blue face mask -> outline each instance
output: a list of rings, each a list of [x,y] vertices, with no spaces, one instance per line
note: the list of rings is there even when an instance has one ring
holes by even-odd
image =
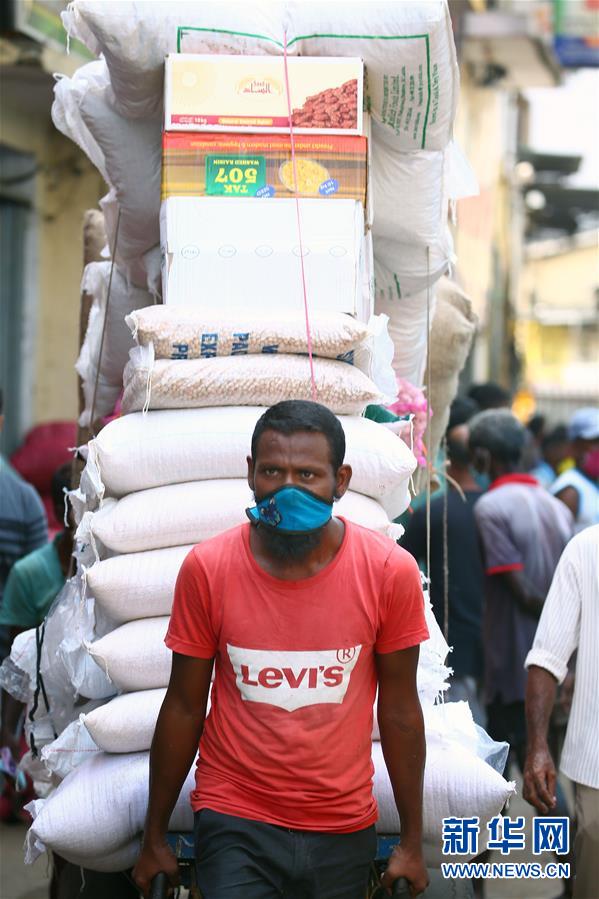
[[[246,514],[252,523],[260,523],[282,534],[308,534],[320,529],[331,519],[333,504],[319,498],[304,488],[293,486],[285,486],[268,494],[253,507],[246,509]]]

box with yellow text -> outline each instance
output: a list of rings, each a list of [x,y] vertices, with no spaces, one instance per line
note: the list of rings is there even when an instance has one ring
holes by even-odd
[[[367,185],[367,139],[359,136],[327,135],[314,136],[298,135],[295,139],[295,169],[293,161],[289,135],[171,133],[165,132],[163,136],[162,199],[177,196],[288,198],[295,196],[359,200],[365,206]]]

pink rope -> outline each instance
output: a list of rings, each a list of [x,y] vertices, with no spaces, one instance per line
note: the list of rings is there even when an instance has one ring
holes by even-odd
[[[316,402],[317,393],[314,370],[312,344],[308,305],[301,223],[300,208],[298,192],[298,181],[295,151],[295,140],[293,128],[288,66],[287,41],[287,34],[285,30],[283,47],[284,55],[284,68],[286,93],[290,134],[290,139],[295,200],[300,257],[302,285],[303,291],[307,343],[310,369],[311,385],[311,399]]]

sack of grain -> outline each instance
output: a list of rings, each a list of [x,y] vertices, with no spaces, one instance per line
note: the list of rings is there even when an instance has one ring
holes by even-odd
[[[26,838],[25,849],[25,863],[30,864],[46,849],[54,851],[70,862],[92,870],[123,870],[135,861],[134,847],[138,847],[148,802],[148,752],[129,754],[98,754],[72,772],[49,798],[32,802],[26,807],[34,819]],[[194,766],[188,775],[170,820],[170,829],[188,831],[193,830],[193,816],[189,800],[189,794],[194,784]]]
[[[265,409],[248,406],[234,407],[228,406],[189,410],[167,410],[148,413],[133,413],[110,422],[89,445],[86,479],[90,480],[94,470],[93,484],[102,484],[99,493],[116,497],[154,487],[183,482],[216,478],[243,478],[247,473],[247,457],[250,452],[253,428]],[[366,418],[341,416],[340,420],[346,437],[346,461],[352,468],[351,489],[380,501],[390,518],[395,518],[404,511],[409,501],[408,483],[416,462],[406,445],[387,429]]]
[[[160,112],[152,116],[132,121],[117,114],[110,103],[111,88],[97,88],[86,91],[79,103],[81,119],[102,153],[109,185],[113,187],[121,213],[116,247],[117,259],[126,261],[139,258],[159,242],[161,139],[162,122]],[[107,229],[109,246],[113,248],[116,234]]]
[[[124,624],[93,643],[86,643],[86,647],[91,657],[103,672],[119,690],[130,692],[167,687],[170,675],[172,654],[164,643],[169,618],[165,616],[134,621]]]
[[[74,770],[94,755],[101,751],[84,725],[82,720],[86,714],[86,706],[79,710],[79,717],[66,727],[55,740],[43,747],[40,754],[42,761],[48,773],[59,781],[64,779]],[[96,703],[87,704],[87,710],[92,713]]]
[[[117,625],[137,619],[169,615],[172,607],[175,582],[181,566],[192,545],[183,546],[115,556],[96,563],[86,573],[88,591],[94,596],[96,603]]]
[[[397,149],[394,135],[389,135],[385,128],[373,121],[372,128],[370,170],[374,216],[372,229],[376,244],[378,237],[384,237],[406,244],[416,244],[420,246],[432,246],[442,239],[448,221],[450,205],[457,200],[478,193],[478,185],[471,167],[456,142],[452,140],[444,150],[418,150],[403,153]]]
[[[152,740],[158,715],[166,692],[165,687],[124,694],[116,697],[108,703],[85,715],[81,720],[94,743],[103,751],[113,753],[127,753],[148,750]]]
[[[255,502],[245,479],[210,480],[164,486],[130,494],[119,500],[107,499],[97,513],[86,513],[77,532],[78,539],[85,543],[94,542],[99,556],[106,556],[105,550],[121,553],[133,553],[153,549],[199,543],[248,520],[244,510]],[[379,503],[357,493],[349,492],[335,504],[335,513],[363,526],[397,539],[403,530],[392,524]]]
[[[53,121],[58,130],[74,141],[86,154],[112,190],[120,212],[115,257],[128,276],[130,263],[138,264],[144,253],[159,243],[161,144],[162,117],[160,112],[149,117],[132,120],[122,117],[114,108],[108,70],[103,60],[82,66],[71,78],[61,77],[55,85],[55,97],[52,109]],[[116,216],[107,215],[105,224],[109,249],[115,248],[116,228]]]
[[[507,800],[515,791],[515,784],[504,779],[502,775],[478,755],[479,738],[470,712],[466,703],[449,703],[424,710],[427,751],[423,795],[423,848],[427,863],[434,867],[445,861],[453,860],[452,855],[442,855],[443,817],[479,817],[482,831],[487,822],[501,811]],[[378,833],[395,834],[400,832],[399,818],[380,743],[374,742],[372,748],[374,771],[373,790],[380,811],[376,827]],[[464,856],[457,860],[469,860]]]
[[[430,288],[445,274],[449,271],[456,258],[454,253],[453,240],[449,229],[445,228],[441,236],[429,246],[408,242],[401,242],[389,237],[378,236],[374,243],[374,263],[377,268],[381,267],[389,273],[394,287],[401,298],[405,298],[417,293],[423,293]]]
[[[449,418],[450,406],[458,391],[459,375],[465,364],[475,335],[478,319],[473,311],[471,302],[458,285],[448,279],[442,279],[438,288],[438,297],[432,322],[430,346],[431,366],[431,388],[429,400],[434,413],[431,419],[428,451],[430,458],[436,458]],[[425,474],[423,469],[417,476],[417,489],[424,489],[425,481]]]
[[[399,283],[393,273],[376,259],[375,264],[375,309],[389,317],[388,330],[394,346],[393,367],[397,377],[404,379],[414,385],[419,386],[423,384],[426,366],[427,340],[427,302],[431,305],[428,314],[432,322],[435,307],[436,287],[432,286],[429,297],[426,291],[415,293],[409,296],[402,296],[399,289]]]
[[[85,267],[81,290],[93,297],[85,338],[75,367],[83,382],[85,408],[79,420],[81,427],[89,427],[92,410],[95,418],[110,415],[123,388],[123,374],[133,342],[130,332],[124,320],[126,315],[152,302],[151,295],[143,289],[127,285],[125,278],[118,268],[109,262],[94,262]]]
[[[146,409],[198,408],[207,406],[270,405],[288,398],[311,400],[312,396],[309,359],[301,356],[285,355],[254,355],[188,360],[153,360],[146,348],[138,347],[132,350],[124,374],[123,410],[125,414]],[[317,400],[337,414],[360,414],[367,405],[384,399],[375,384],[355,367],[336,360],[313,358]]]

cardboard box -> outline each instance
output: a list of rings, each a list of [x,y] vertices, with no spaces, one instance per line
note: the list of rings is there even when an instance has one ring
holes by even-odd
[[[163,138],[162,181],[162,200],[176,196],[262,197],[289,198],[294,196],[294,175],[290,137],[286,135],[165,133]],[[367,172],[367,141],[365,137],[340,135],[312,136],[300,135],[295,140],[295,155],[299,196],[322,198],[359,200],[364,206],[366,200]]]
[[[165,59],[165,131],[220,131],[235,132],[246,129],[256,132],[289,133],[289,116],[284,61],[283,57],[228,55],[170,54]],[[363,61],[357,58],[305,57],[289,57],[288,62],[289,86],[294,132],[361,135],[363,123]]]
[[[253,198],[239,199],[172,197],[161,203],[161,242],[163,254],[163,298],[165,303],[216,307],[254,307],[277,314],[283,309],[304,310],[296,205],[294,198],[271,203]],[[364,288],[366,268],[363,207],[359,202],[348,199],[326,204],[314,199],[300,200],[302,240],[309,309],[348,313],[367,321],[372,311],[371,295]]]

